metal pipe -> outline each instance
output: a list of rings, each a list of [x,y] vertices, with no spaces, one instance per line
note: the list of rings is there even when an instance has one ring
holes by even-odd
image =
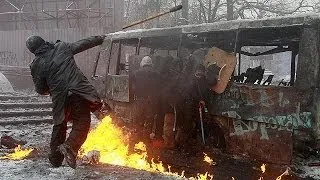
[[[239,54],[238,61],[238,74],[240,77],[241,73],[240,70],[241,72],[241,46],[240,48],[240,52],[237,54]]]
[[[113,42],[111,39],[111,43],[109,51],[108,64],[106,73],[106,77],[109,73],[111,60],[111,59],[113,47]]]
[[[236,55],[237,50],[238,46],[237,48],[238,43],[239,33],[240,30],[238,30],[236,31],[236,35],[235,39],[236,37],[234,47],[234,52]]]
[[[92,77],[93,78],[97,77],[96,73],[98,64],[100,57],[100,50],[97,54],[95,61],[93,74]]]
[[[105,80],[106,84],[105,82],[105,87],[104,91],[105,89],[104,96],[105,98],[107,95],[107,83],[109,72],[111,60],[111,58],[113,47],[113,42],[111,38],[111,42],[109,50],[108,64],[107,66]]]
[[[120,73],[120,65],[121,57],[122,43],[120,39],[119,41],[118,54],[116,68],[116,75],[119,75]]]
[[[293,52],[292,50],[291,61],[291,71],[290,82],[290,86],[293,86],[295,81],[295,75],[296,67],[296,63],[295,65],[296,60],[295,60],[298,53],[297,53],[295,49]]]
[[[138,43],[136,49],[136,53],[135,51],[136,55],[138,55],[140,54],[141,42],[141,38],[139,38]]]

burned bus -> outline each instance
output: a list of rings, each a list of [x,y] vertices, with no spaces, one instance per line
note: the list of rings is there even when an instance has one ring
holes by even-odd
[[[253,159],[280,164],[290,164],[295,150],[315,148],[320,137],[320,99],[319,94],[320,34],[319,23],[320,17],[316,15],[300,16],[284,17],[254,20],[238,20],[195,25],[190,25],[175,27],[124,31],[107,34],[100,57],[96,62],[93,79],[103,97],[114,109],[116,116],[128,122],[132,120],[132,105],[134,101],[130,77],[134,71],[138,69],[142,57],[149,54],[155,61],[155,68],[161,72],[169,64],[176,64],[177,69],[181,69],[191,56],[201,63],[205,61],[212,50],[217,49],[235,58],[236,66],[231,72],[232,76],[227,80],[227,84],[224,88],[209,99],[208,110],[212,118],[206,121],[216,121],[223,133],[226,149],[229,153],[243,155]],[[225,56],[221,55],[216,58]]]

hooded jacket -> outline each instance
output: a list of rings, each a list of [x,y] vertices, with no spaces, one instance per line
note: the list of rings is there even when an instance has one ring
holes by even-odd
[[[139,70],[135,72],[132,78],[132,82],[134,94],[139,98],[144,99],[152,97],[152,98],[157,97],[160,95],[160,90],[162,87],[162,82],[160,74],[153,69],[152,66],[146,65],[142,66]]]
[[[30,65],[31,73],[35,87],[36,92],[43,95],[50,94],[52,98],[53,106],[53,115],[54,125],[59,125],[65,120],[65,109],[67,105],[66,101],[69,93],[73,93],[79,95],[90,102],[91,111],[94,111],[101,107],[101,101],[97,92],[77,66],[74,59],[74,55],[81,52],[98,45],[102,44],[103,40],[103,36],[94,36],[72,43],[68,43],[60,41],[54,44],[51,44],[47,42],[37,49],[34,53],[36,57]]]

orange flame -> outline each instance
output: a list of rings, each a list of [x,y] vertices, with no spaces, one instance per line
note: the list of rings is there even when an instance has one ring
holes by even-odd
[[[112,118],[108,116],[103,118],[96,128],[90,131],[87,138],[85,142],[82,146],[80,152],[78,156],[82,158],[89,156],[90,152],[99,152],[98,162],[129,167],[141,170],[144,170],[154,172],[159,172],[168,175],[179,177],[185,177],[183,171],[181,174],[173,172],[172,173],[169,165],[166,169],[162,163],[163,162],[155,163],[153,158],[150,163],[146,160],[147,156],[147,151],[146,145],[142,142],[137,143],[133,149],[137,152],[129,155],[128,142],[128,136],[125,136],[123,132],[112,123]],[[195,179],[207,179],[213,176],[207,173],[205,174],[199,174]]]
[[[35,149],[30,148],[32,149],[28,149],[22,150],[20,145],[17,145],[19,146],[15,148],[13,153],[7,155],[2,157],[0,157],[0,159],[5,159],[16,160],[20,160],[25,158]]]

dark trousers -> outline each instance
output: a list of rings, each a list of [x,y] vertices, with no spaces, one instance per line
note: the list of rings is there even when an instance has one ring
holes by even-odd
[[[135,100],[134,107],[134,122],[137,127],[138,128],[142,128],[143,133],[141,134],[150,136],[148,135],[154,130],[157,137],[161,137],[163,134],[163,127],[164,115],[161,111],[160,99],[158,97],[154,97],[152,98],[142,98]]]
[[[90,115],[90,105],[88,101],[80,96],[73,94],[68,98],[66,106],[65,119],[63,123],[58,125],[54,125],[53,128],[50,145],[51,151],[51,157],[57,157],[57,158],[61,157],[61,153],[58,150],[58,146],[64,143],[71,147],[76,156],[78,151],[86,139],[90,128],[90,124],[91,120]],[[72,129],[66,141],[67,124],[68,120],[72,122]]]

